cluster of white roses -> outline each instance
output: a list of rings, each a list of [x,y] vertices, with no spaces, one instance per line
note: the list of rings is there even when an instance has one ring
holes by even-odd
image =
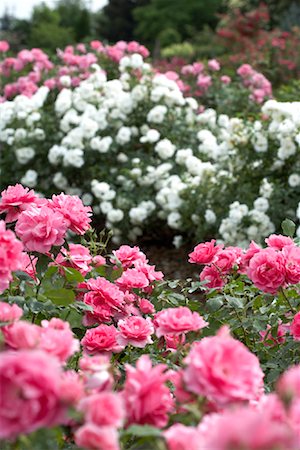
[[[262,108],[263,120],[257,121],[218,115],[210,108],[199,114],[197,102],[192,98],[184,97],[176,82],[160,74],[154,74],[139,55],[133,55],[122,58],[119,68],[119,79],[108,80],[101,68],[95,64],[93,74],[74,89],[65,83],[66,87],[56,94],[43,87],[30,98],[19,96],[0,105],[0,140],[2,147],[0,162],[3,187],[19,181],[46,194],[55,190],[80,195],[86,205],[93,205],[94,211],[105,219],[105,226],[114,231],[114,239],[117,243],[125,236],[133,241],[151,228],[164,225],[174,230],[176,246],[182,241],[181,235],[196,233],[198,240],[217,233],[225,243],[245,245],[252,239],[260,240],[275,230],[278,224],[274,218],[279,193],[287,188],[293,193],[292,200],[277,212],[283,220],[287,214],[293,219],[300,218],[296,189],[300,186],[300,161],[298,157],[300,141],[300,104],[269,101]]]

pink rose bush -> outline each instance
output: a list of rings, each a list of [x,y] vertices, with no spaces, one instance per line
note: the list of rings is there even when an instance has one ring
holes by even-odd
[[[234,246],[226,247],[214,240],[198,244],[189,256],[189,262],[203,269],[198,280],[166,280],[138,246],[122,245],[108,254],[103,253],[103,240],[98,241],[95,230],[83,237],[83,233],[90,228],[91,219],[90,210],[77,198],[62,194],[45,199],[30,191],[30,201],[24,201],[29,192],[19,186],[6,188],[1,199],[3,216],[10,220],[0,222],[0,251],[2,290],[0,297],[0,394],[0,438],[9,446],[21,445],[25,435],[32,446],[54,429],[64,449],[70,444],[89,450],[116,450],[139,444],[141,437],[145,445],[157,439],[168,450],[198,450],[202,449],[231,450],[238,447],[247,450],[300,450],[300,372],[298,362],[300,332],[299,305],[299,248],[291,237],[273,234],[266,240],[267,248],[262,248],[253,241],[246,250]],[[75,242],[69,242],[68,231],[72,232]]]

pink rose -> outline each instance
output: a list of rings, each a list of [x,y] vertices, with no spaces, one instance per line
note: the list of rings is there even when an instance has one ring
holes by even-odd
[[[63,247],[61,248],[59,253],[56,258],[54,264],[58,266],[69,267],[73,268],[77,270],[84,276],[92,270],[91,266],[93,259],[89,251],[89,249],[79,244],[69,244],[69,251]]]
[[[221,67],[219,62],[215,59],[213,59],[208,61],[208,68],[213,71],[219,71]]]
[[[85,420],[94,424],[98,426],[110,426],[118,428],[122,426],[125,415],[125,411],[122,398],[118,394],[111,392],[100,392],[87,397],[82,400],[79,406],[80,411],[84,412],[85,416]]]
[[[234,410],[226,410],[221,414],[216,414],[212,415],[211,420],[202,435],[202,449],[225,450],[239,449],[256,450],[272,450],[276,449],[281,450],[295,450],[299,447],[296,444],[295,436],[292,430],[286,422],[282,421],[276,420],[263,411],[258,411],[249,407],[241,407]]]
[[[267,325],[267,329],[264,331],[260,331],[260,335],[262,339],[261,339],[264,344],[265,345],[269,346],[278,345],[284,343],[286,340],[286,336],[287,332],[291,329],[289,324],[282,324],[279,320],[277,331],[277,336],[273,337],[271,333],[271,329],[272,329],[270,325]],[[272,343],[264,342],[266,341],[272,341]]]
[[[34,251],[42,253],[47,253],[54,246],[62,245],[64,241],[67,228],[67,224],[65,221],[63,216],[58,212],[56,212],[46,206],[42,206],[41,208],[31,207],[20,214],[16,227],[16,233],[24,244],[27,251]]]
[[[134,263],[138,260],[139,260],[146,263],[147,261],[146,257],[144,253],[140,251],[139,247],[131,247],[127,245],[123,245],[117,250],[113,251],[113,254],[115,257],[121,264],[124,269],[127,269],[133,267]]]
[[[165,384],[169,375],[165,373],[167,366],[163,364],[158,364],[154,368],[148,355],[143,355],[138,360],[135,368],[130,365],[126,364],[126,379],[123,392],[125,402],[128,425],[133,424],[147,424],[159,427],[165,427],[168,421],[168,415],[173,411],[174,403],[170,390]]]
[[[90,218],[92,210],[90,206],[84,206],[80,198],[76,196],[72,196],[61,193],[60,195],[53,195],[49,205],[53,210],[61,213],[64,217],[67,223],[67,227],[76,234],[83,235],[90,227],[91,218]]]
[[[95,279],[89,279],[86,284],[86,288],[90,291],[84,295],[83,302],[93,307],[93,312],[86,312],[84,322],[85,325],[97,323],[97,322],[110,321],[113,316],[118,312],[124,311],[125,301],[124,293],[114,284],[102,277],[98,277]]]
[[[300,365],[296,365],[291,367],[283,373],[279,379],[277,386],[277,390],[280,396],[290,401],[290,400],[295,398],[300,399]]]
[[[283,256],[284,254],[285,260],[285,274],[286,282],[289,284],[298,284],[300,281],[300,248],[296,246],[293,244],[294,245],[289,245],[284,247],[282,251]]]
[[[242,253],[242,249],[239,249],[240,253],[237,252],[237,248],[231,248],[229,247],[225,249],[220,251],[216,256],[214,263],[217,267],[221,270],[222,274],[226,274],[235,266],[233,265],[238,265],[238,263],[241,257]]]
[[[29,190],[29,188],[24,188],[21,184],[17,184],[13,186],[8,186],[7,189],[1,192],[0,213],[6,213],[6,222],[13,222],[17,220],[20,213],[25,210],[30,206],[34,205],[37,198],[33,190]]]
[[[227,76],[228,75],[224,75],[220,77],[221,82],[225,85],[227,85],[231,83],[231,77]]]
[[[125,346],[129,344],[135,347],[144,348],[148,344],[153,343],[151,336],[154,332],[154,328],[152,322],[150,318],[145,319],[141,317],[137,316],[130,316],[123,320],[119,320],[118,325],[119,330],[117,336],[117,341],[120,345]]]
[[[42,352],[38,351],[24,351],[10,352],[3,352],[0,359],[0,391],[2,394],[0,397],[0,420],[1,424],[0,433],[0,439],[12,439],[16,437],[20,434],[27,434],[43,427],[50,427],[60,422],[62,411],[59,396],[59,391],[61,370],[57,360]]]
[[[170,335],[176,335],[187,332],[192,331],[197,331],[207,326],[208,324],[197,312],[193,312],[187,307],[179,307],[177,308],[169,308],[161,311],[155,314],[153,323],[154,323],[156,335],[160,338],[161,336]]]
[[[118,434],[115,428],[107,426],[103,427],[99,427],[91,423],[87,423],[76,430],[75,435],[75,442],[78,447],[84,448],[88,450],[120,450],[118,439]]]
[[[202,271],[200,274],[200,281],[206,281],[205,287],[211,289],[215,288],[217,289],[222,288],[225,284],[226,278],[221,273],[220,269],[214,266],[206,266]]]
[[[116,280],[117,285],[123,288],[123,289],[127,289],[130,290],[135,288],[137,289],[141,289],[146,287],[149,286],[149,281],[145,274],[140,271],[136,269],[127,269],[121,276],[121,277]]]
[[[119,345],[116,339],[117,333],[117,329],[112,325],[108,326],[103,324],[97,327],[87,330],[87,331],[81,342],[83,347],[86,352],[91,354],[98,353],[110,353],[112,352],[117,353],[123,350],[123,346]]]
[[[294,340],[299,341],[300,341],[300,312],[298,312],[294,317],[290,327],[290,332],[294,339]]]
[[[200,434],[198,428],[190,427],[186,426],[179,423],[176,423],[162,433],[166,440],[168,450],[200,450],[202,447],[200,443]]]
[[[215,246],[215,240],[211,240],[210,242],[201,243],[196,246],[193,251],[189,255],[189,262],[191,263],[202,264],[208,264],[212,263],[215,259],[216,255],[219,253],[222,248],[222,246],[218,245]]]
[[[70,370],[63,372],[61,377],[60,384],[60,398],[61,402],[67,405],[71,405],[76,406],[79,402],[84,396],[85,392],[84,391],[84,387],[83,382],[77,372]]]
[[[23,314],[23,310],[18,306],[15,304],[11,305],[7,303],[4,302],[0,302],[0,322],[13,322],[18,321]]]
[[[191,350],[185,361],[187,366],[184,372],[184,380],[188,389],[192,392],[205,397],[217,405],[222,406],[235,402],[240,402],[254,400],[258,399],[263,390],[263,379],[264,375],[260,367],[257,357],[253,354],[240,342],[234,339],[230,336],[227,327],[221,328],[216,336],[208,337],[203,338],[201,341],[193,343]]]
[[[38,326],[25,321],[18,321],[10,325],[6,326],[2,328],[5,344],[14,349],[20,350],[21,349],[34,349],[38,347],[40,340],[41,332],[41,328]]]
[[[282,250],[284,246],[289,246],[293,245],[294,247],[294,240],[289,237],[281,235],[277,235],[273,234],[271,235],[265,239],[265,241],[269,248],[270,247],[274,248],[277,250]]]
[[[7,289],[12,278],[11,272],[20,269],[22,264],[20,260],[23,248],[23,244],[17,239],[13,231],[9,230],[6,230],[5,222],[0,220],[0,282],[0,293]]]
[[[138,301],[138,305],[140,310],[143,314],[152,314],[155,312],[155,308],[154,306],[149,300],[144,298],[140,298]]]
[[[240,272],[242,273],[246,273],[250,261],[253,256],[261,250],[261,247],[258,245],[253,241],[252,240],[246,252],[242,255],[240,265]]]
[[[8,51],[10,47],[7,41],[2,40],[1,42],[0,40],[0,52],[3,52],[4,53]]]
[[[42,327],[40,340],[39,347],[40,348],[58,358],[61,362],[65,362],[68,358],[78,351],[79,351],[79,341],[74,338],[72,331],[68,322],[65,322],[60,319],[56,318],[52,318],[50,321],[44,320],[41,323]]]
[[[21,265],[20,270],[26,273],[32,278],[32,279],[37,280],[36,264],[37,264],[38,259],[37,257],[29,256],[26,252],[22,252],[21,257]]]
[[[262,290],[262,291],[274,294],[278,291],[279,287],[283,286],[285,281],[285,262],[283,254],[278,252],[273,248],[267,248],[259,251],[251,258],[247,272],[248,276],[255,286]]]

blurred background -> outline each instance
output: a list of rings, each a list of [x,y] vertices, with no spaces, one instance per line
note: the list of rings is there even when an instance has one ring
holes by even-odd
[[[73,43],[88,42],[92,39],[98,39],[106,43],[114,43],[120,40],[129,41],[136,40],[150,48],[155,59],[161,57],[167,58],[180,57],[188,60],[217,57],[225,54],[240,36],[230,36],[229,31],[249,37],[253,36],[262,28],[267,31],[276,28],[289,31],[300,24],[300,0],[267,0],[263,3],[256,0],[86,0],[0,0],[0,39],[9,41],[12,50],[17,51],[23,48],[39,47],[48,52],[55,52],[57,48],[61,48]],[[268,20],[263,14],[264,5],[268,8],[269,13]]]

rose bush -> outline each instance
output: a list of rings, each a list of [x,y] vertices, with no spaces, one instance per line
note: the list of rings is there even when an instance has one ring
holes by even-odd
[[[54,240],[48,250],[26,249],[27,236],[17,230],[24,214],[33,209],[36,215],[41,209],[49,217],[48,231],[61,233],[61,222],[49,220],[58,213],[61,205],[32,191],[30,206],[20,186],[8,187],[21,195],[14,197],[15,206],[7,206],[7,189],[1,198],[4,214],[0,229],[0,253],[3,257],[3,283],[0,298],[1,349],[0,354],[0,437],[3,449],[85,448],[92,450],[147,448],[176,449],[231,449],[236,446],[249,450],[300,449],[299,414],[300,410],[299,327],[299,289],[300,275],[296,269],[300,250],[292,236],[270,235],[264,248],[253,241],[246,251],[239,247],[216,245],[214,241],[198,244],[189,256],[193,275],[189,280],[165,280],[163,274],[150,265],[145,255],[138,247],[122,246],[109,255],[105,254],[105,245],[90,228],[90,210],[84,208],[79,199],[60,194],[66,203],[77,205],[68,211],[62,245]],[[82,237],[82,227],[75,228],[81,244],[69,243],[68,233],[79,216],[88,234]],[[7,253],[9,248],[15,248],[14,256],[26,255],[21,267],[12,265]],[[211,274],[206,269],[214,269],[222,284],[216,286]],[[76,266],[73,254],[83,258]],[[291,231],[291,223],[285,222],[282,227]],[[40,237],[44,236],[44,228],[40,226]]]

